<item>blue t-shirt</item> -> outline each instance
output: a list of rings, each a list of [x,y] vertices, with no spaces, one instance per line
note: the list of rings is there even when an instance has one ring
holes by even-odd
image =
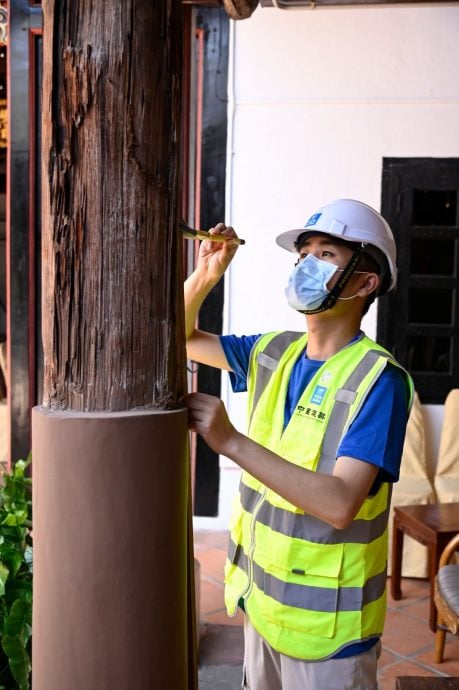
[[[346,456],[368,462],[378,467],[379,471],[371,492],[375,492],[382,481],[394,482],[398,481],[408,412],[408,392],[403,373],[395,365],[388,364],[368,394],[364,404],[343,438],[338,448],[337,457]],[[231,370],[229,373],[233,391],[242,392],[247,390],[247,376],[251,349],[260,335],[240,336],[229,335],[219,337]],[[325,362],[309,359],[304,352],[294,365],[288,387],[284,413],[284,429],[295,410],[301,395],[314,375]],[[332,658],[343,658],[363,653],[376,644],[379,638],[375,637],[363,642],[350,644]]]
[[[364,404],[339,445],[337,457],[346,456],[368,462],[380,468],[378,476],[379,481],[397,482],[399,478],[399,472],[407,419],[408,392],[403,373],[399,368],[389,363],[384,370],[369,393]],[[247,391],[247,380],[250,352],[259,335],[247,336],[228,335],[219,337],[231,370],[229,374],[234,393]],[[304,353],[294,365],[288,387],[284,416],[285,427],[296,407],[302,393],[314,375],[325,362],[309,359]]]

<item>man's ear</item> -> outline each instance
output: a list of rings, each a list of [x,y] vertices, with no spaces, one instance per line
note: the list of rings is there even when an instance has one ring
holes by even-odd
[[[357,292],[357,295],[363,297],[367,297],[374,292],[377,291],[381,283],[381,279],[379,275],[375,273],[367,273],[364,277],[363,283]]]

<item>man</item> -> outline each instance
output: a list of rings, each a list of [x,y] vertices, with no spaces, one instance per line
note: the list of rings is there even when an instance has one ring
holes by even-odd
[[[389,225],[375,210],[357,200],[339,199],[325,206],[310,217],[304,228],[282,233],[276,240],[281,247],[298,253],[298,262],[288,281],[286,294],[289,305],[306,315],[306,332],[243,337],[211,335],[194,328],[202,301],[227,268],[238,247],[230,240],[224,245],[205,241],[201,247],[196,270],[186,282],[185,295],[188,355],[191,359],[230,371],[234,390],[249,390],[249,436],[240,433],[232,426],[220,399],[198,393],[188,396],[190,426],[217,452],[230,458],[243,469],[240,492],[232,521],[229,552],[225,570],[225,601],[230,616],[241,606],[245,612],[245,686],[251,690],[373,690],[377,687],[376,668],[385,614],[387,544],[387,525],[392,481],[397,481],[406,425],[413,394],[412,380],[387,352],[360,331],[361,318],[374,298],[396,287],[395,244]],[[220,224],[211,231],[235,237],[233,229]]]

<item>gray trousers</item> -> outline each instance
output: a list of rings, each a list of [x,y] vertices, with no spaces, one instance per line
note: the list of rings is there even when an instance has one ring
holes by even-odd
[[[244,630],[244,675],[242,687],[248,690],[377,690],[377,664],[381,651],[380,641],[368,651],[351,657],[317,662],[309,662],[292,658],[277,652],[258,634],[245,615]]]

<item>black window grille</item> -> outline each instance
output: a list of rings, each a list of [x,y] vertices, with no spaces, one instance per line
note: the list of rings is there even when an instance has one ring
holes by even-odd
[[[400,363],[410,371],[421,399],[425,403],[442,404],[448,392],[459,384],[459,159],[388,158],[383,160],[382,213],[391,226],[395,236],[398,253],[398,285],[396,291],[381,299],[378,311],[378,341],[392,351]]]

